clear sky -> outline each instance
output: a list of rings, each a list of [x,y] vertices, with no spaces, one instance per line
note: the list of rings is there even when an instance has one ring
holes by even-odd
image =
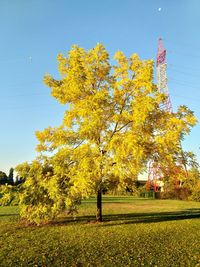
[[[157,48],[157,39],[162,36],[167,52],[168,74],[168,85],[174,109],[181,104],[185,104],[193,110],[196,116],[200,119],[200,84],[199,80],[200,74],[200,36],[199,32],[200,26],[200,0],[98,0],[0,0],[0,103],[0,170],[7,172],[11,168],[24,161],[31,161],[36,156],[35,147],[37,141],[34,134],[35,130],[41,130],[49,126],[55,126],[60,124],[63,116],[64,106],[60,106],[50,95],[50,90],[44,86],[42,81],[44,74],[49,73],[58,78],[56,57],[58,53],[68,51],[74,43],[89,50],[99,42],[103,43],[112,57],[117,50],[122,50],[127,56],[137,52],[142,59],[156,58]],[[199,136],[200,128],[198,124],[184,143],[184,148],[195,152],[200,160],[200,145]]]

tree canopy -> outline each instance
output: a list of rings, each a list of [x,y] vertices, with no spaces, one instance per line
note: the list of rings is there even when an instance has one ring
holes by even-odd
[[[4,184],[8,182],[8,178],[5,172],[1,171],[0,172],[0,184]]]
[[[105,48],[102,44],[98,44],[92,49],[87,51],[77,46],[73,46],[66,56],[62,54],[58,55],[58,69],[61,77],[59,81],[48,74],[44,78],[45,84],[51,88],[51,95],[60,103],[67,106],[62,123],[59,127],[49,127],[42,131],[35,134],[38,140],[37,150],[40,154],[38,158],[30,164],[21,164],[17,169],[21,177],[27,176],[24,185],[24,192],[21,197],[22,213],[31,220],[42,219],[47,219],[54,216],[63,209],[73,209],[75,203],[79,203],[81,199],[97,194],[97,221],[102,221],[101,206],[101,194],[103,189],[111,185],[126,187],[131,187],[140,172],[146,170],[147,162],[152,159],[158,161],[164,172],[170,164],[176,164],[177,158],[181,154],[180,142],[195,124],[196,120],[192,112],[185,106],[180,106],[176,112],[169,113],[162,108],[166,100],[166,95],[159,91],[153,81],[153,60],[141,60],[135,53],[128,58],[119,50],[114,57],[116,64],[112,66],[110,62],[109,55]]]

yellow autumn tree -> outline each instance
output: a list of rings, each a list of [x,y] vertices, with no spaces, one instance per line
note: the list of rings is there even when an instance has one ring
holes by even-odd
[[[50,87],[52,96],[66,107],[62,124],[58,127],[50,127],[41,132],[36,132],[36,136],[39,141],[37,150],[48,158],[53,171],[49,176],[45,174],[45,178],[49,185],[47,190],[52,191],[54,186],[63,197],[64,208],[70,206],[75,199],[80,199],[97,194],[97,208],[96,221],[102,221],[102,190],[115,180],[115,185],[131,186],[137,178],[138,174],[146,169],[147,163],[150,159],[159,159],[165,167],[168,162],[174,162],[174,155],[180,153],[180,140],[184,135],[189,133],[191,127],[195,124],[196,120],[191,111],[185,107],[180,107],[176,113],[167,113],[162,107],[166,100],[165,95],[159,92],[153,81],[153,60],[142,60],[135,54],[128,58],[119,50],[115,55],[116,64],[111,66],[108,53],[102,44],[98,44],[89,51],[74,45],[66,56],[60,54],[57,59],[59,72],[61,76],[60,81],[49,75],[44,76],[44,83]],[[42,184],[42,168],[38,179]],[[52,204],[57,208],[56,195]],[[30,184],[33,178],[28,178]],[[68,186],[61,186],[67,182]],[[20,204],[24,205],[23,198]],[[40,207],[41,212],[46,212]]]

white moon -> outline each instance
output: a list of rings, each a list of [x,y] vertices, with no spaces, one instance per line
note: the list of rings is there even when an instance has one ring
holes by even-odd
[[[161,10],[161,8],[158,8],[159,13]]]

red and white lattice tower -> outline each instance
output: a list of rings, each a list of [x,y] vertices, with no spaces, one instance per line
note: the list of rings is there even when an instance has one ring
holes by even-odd
[[[166,110],[167,112],[171,113],[172,111],[172,104],[171,102],[167,84],[167,72],[166,55],[166,51],[163,46],[163,42],[161,38],[158,41],[158,51],[156,61],[156,68],[157,84],[158,90],[166,95],[166,100],[162,108]],[[149,162],[148,171],[148,179],[147,188],[150,190],[153,184],[154,192],[156,192],[159,186],[159,182],[162,178],[162,174],[160,169],[159,166],[159,162],[156,162],[155,159]]]
[[[156,61],[156,70],[157,82],[157,86],[160,92],[164,93],[166,96],[166,101],[164,107],[166,110],[167,111],[171,113],[172,111],[172,104],[171,102],[167,84],[167,72],[166,55],[166,51],[163,46],[163,42],[161,38],[158,41],[158,51]]]

